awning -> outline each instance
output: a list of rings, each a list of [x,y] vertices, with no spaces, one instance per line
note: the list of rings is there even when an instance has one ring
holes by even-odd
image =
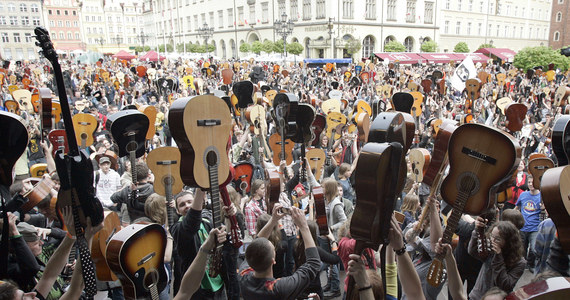
[[[125,50],[121,50],[114,55],[111,57],[123,60],[130,60],[136,58],[136,56],[125,51]]]
[[[507,48],[483,48],[476,51],[474,52],[478,53],[482,53],[492,57],[496,57],[504,62],[512,62],[516,53],[516,52]]]
[[[458,55],[458,61],[462,61],[463,60],[468,56],[470,56],[472,59],[474,63],[488,63],[491,59],[485,55],[481,53],[454,53],[457,57]]]
[[[376,56],[383,61],[387,59],[390,62],[398,63],[403,64],[413,64],[425,62],[425,59],[423,58],[419,55],[415,53],[395,53],[391,52],[393,53],[375,53]]]
[[[462,56],[459,56],[454,53],[420,53],[419,55],[425,59],[427,63],[449,63],[450,61],[459,62],[462,60]]]

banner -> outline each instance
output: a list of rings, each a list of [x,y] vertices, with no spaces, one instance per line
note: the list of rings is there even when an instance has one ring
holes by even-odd
[[[472,59],[470,56],[467,56],[462,62],[456,69],[450,81],[452,87],[459,91],[463,91],[465,88],[465,84],[466,80],[477,77],[477,72]]]

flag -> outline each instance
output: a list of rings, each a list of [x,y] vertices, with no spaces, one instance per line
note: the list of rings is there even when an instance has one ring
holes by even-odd
[[[450,81],[452,87],[459,91],[463,91],[465,88],[465,84],[466,80],[477,77],[477,72],[472,59],[470,56],[467,56],[462,62],[456,69]]]

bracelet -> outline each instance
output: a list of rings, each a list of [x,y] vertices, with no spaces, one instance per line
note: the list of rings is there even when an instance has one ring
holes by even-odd
[[[16,239],[22,237],[22,236],[23,235],[20,234],[11,236],[10,237],[9,239]]]
[[[359,292],[367,290],[372,288],[371,284],[370,286],[369,284],[368,286],[361,288],[358,289]]]
[[[400,249],[396,250],[393,251],[397,254],[395,255],[398,255],[399,256],[405,253],[406,253],[406,248],[405,246]]]

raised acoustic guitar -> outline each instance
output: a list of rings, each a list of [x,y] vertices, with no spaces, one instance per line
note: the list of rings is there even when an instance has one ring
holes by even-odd
[[[22,118],[18,115],[0,110],[0,127],[2,134],[2,141],[0,144],[0,165],[0,183],[7,188],[12,185],[13,179],[13,168],[16,162],[24,152],[26,149],[29,141],[29,137],[26,126]]]
[[[452,215],[448,218],[446,229],[443,234],[442,243],[451,243],[452,237],[458,222],[463,212],[476,215],[495,204],[490,200],[496,192],[499,185],[510,178],[520,161],[522,150],[517,141],[511,136],[496,129],[478,124],[464,124],[455,130],[450,139],[448,153],[450,168],[449,174],[442,183],[441,194],[444,200],[453,207]],[[444,274],[443,261],[445,253],[437,255],[433,260],[428,271],[427,280],[430,285],[437,287],[442,283]],[[477,139],[472,138],[477,135]]]
[[[528,171],[532,174],[533,178],[533,185],[535,189],[540,189],[541,181],[544,174],[547,170],[555,167],[554,162],[550,158],[544,157],[536,157],[538,158],[531,159],[528,164]]]
[[[140,224],[132,224],[122,229],[110,238],[106,250],[106,257],[109,268],[116,274],[121,283],[125,299],[131,300],[142,299],[150,299],[155,300],[159,299],[159,294],[166,286],[168,278],[164,264],[164,257],[167,239],[165,229],[158,224]]]
[[[103,281],[116,281],[118,279],[114,272],[108,266],[106,258],[107,253],[106,252],[107,244],[112,236],[121,230],[121,222],[117,213],[112,211],[105,211],[105,217],[103,223],[103,228],[94,235],[92,242],[92,254],[93,262],[95,263],[97,279]]]
[[[73,123],[75,130],[77,143],[80,144],[81,149],[85,149],[93,145],[94,141],[93,134],[97,130],[98,124],[97,119],[93,115],[85,113],[79,113],[72,116]]]
[[[564,250],[567,254],[570,253],[570,170],[570,166],[562,166],[556,168],[548,169],[542,177],[540,190],[545,207],[556,226],[558,238]]]
[[[558,162],[557,166],[563,166],[568,165],[570,158],[570,115],[561,115],[554,124],[552,131],[552,148]]]
[[[244,161],[239,163],[234,166],[234,177],[233,179],[235,183],[236,189],[239,192],[244,196],[250,192],[253,173],[253,164]]]
[[[526,299],[539,300],[566,299],[570,291],[570,278],[560,277],[555,277],[539,281],[527,284],[528,285],[523,286],[509,294],[505,299],[508,300],[528,300]]]

